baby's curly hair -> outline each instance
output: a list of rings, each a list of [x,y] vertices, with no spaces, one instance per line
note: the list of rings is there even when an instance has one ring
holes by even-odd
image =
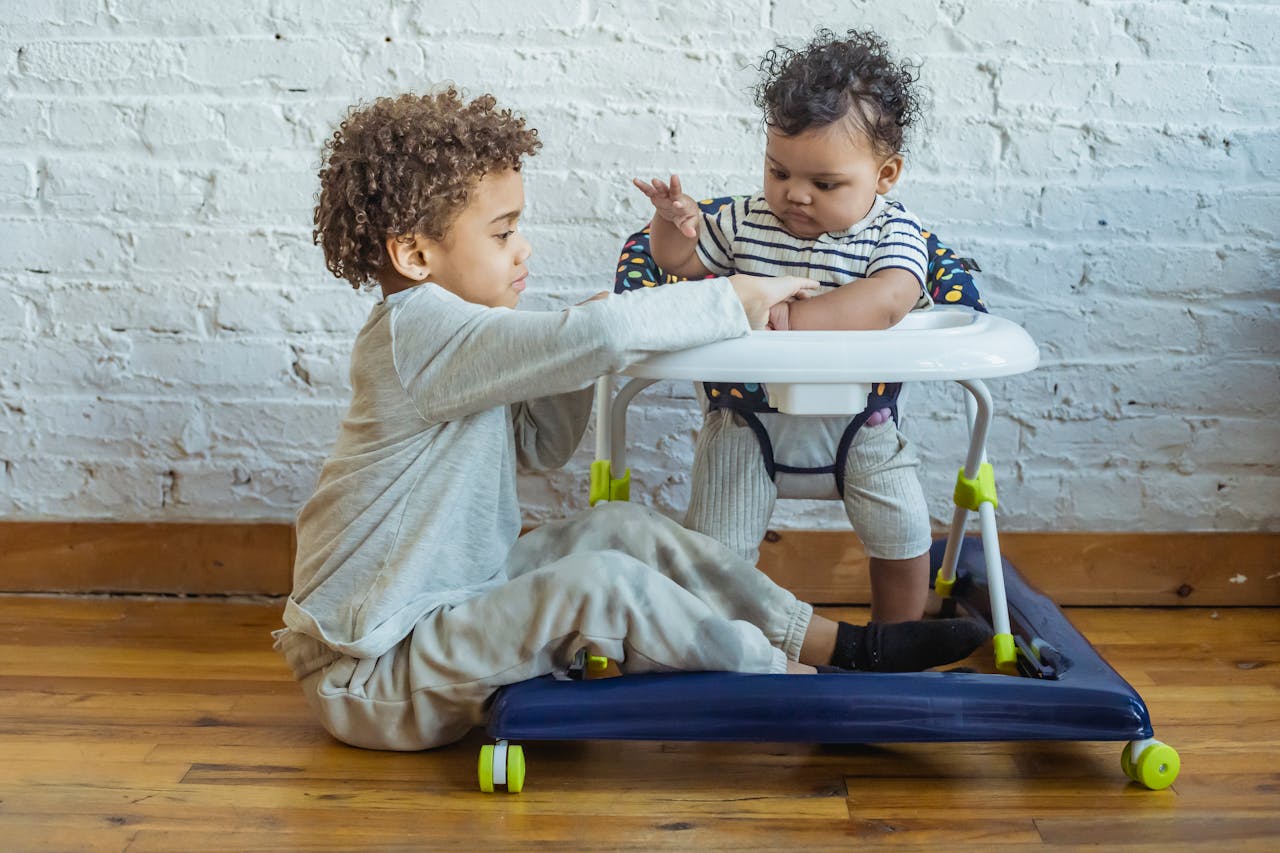
[[[921,117],[922,107],[916,87],[919,65],[894,61],[884,40],[871,31],[850,30],[841,38],[826,29],[819,29],[810,43],[800,52],[781,46],[767,52],[757,68],[764,76],[754,90],[755,102],[762,109],[766,125],[789,136],[829,125],[847,117],[869,138],[878,153],[885,155],[903,153],[905,130]]]
[[[323,247],[327,269],[356,288],[371,283],[390,260],[384,244],[388,237],[413,233],[441,241],[468,201],[471,191],[486,173],[520,168],[524,157],[534,155],[541,146],[536,129],[525,127],[525,120],[508,109],[499,110],[494,96],[484,94],[467,103],[454,87],[442,92],[420,96],[409,94],[375,100],[371,105],[354,105],[323,148],[318,201],[314,214],[313,242]]]

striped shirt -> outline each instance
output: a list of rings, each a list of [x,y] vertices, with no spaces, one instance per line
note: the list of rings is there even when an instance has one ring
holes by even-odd
[[[712,213],[703,213],[703,225],[696,249],[697,256],[709,272],[719,275],[739,273],[766,276],[790,275],[810,278],[826,286],[836,287],[886,269],[903,269],[915,276],[921,285],[921,296],[914,308],[927,308],[933,304],[925,285],[927,264],[926,242],[919,220],[899,203],[878,195],[868,215],[844,231],[824,233],[813,239],[793,236],[769,207],[762,192],[749,197],[739,197]]]

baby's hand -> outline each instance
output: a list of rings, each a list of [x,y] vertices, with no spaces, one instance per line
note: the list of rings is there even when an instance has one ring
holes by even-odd
[[[645,194],[653,204],[658,216],[673,223],[684,236],[692,239],[698,237],[699,211],[696,201],[691,197],[683,193],[678,176],[672,174],[668,185],[659,179],[654,179],[651,184],[634,178],[632,183]]]

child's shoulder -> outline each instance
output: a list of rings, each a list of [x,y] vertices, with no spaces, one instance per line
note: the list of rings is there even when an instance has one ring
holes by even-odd
[[[914,218],[919,218],[899,200],[885,196],[884,199],[884,205],[881,212],[881,216],[885,218],[891,218],[895,216],[904,216]]]
[[[388,296],[376,307],[387,314],[393,335],[449,334],[464,326],[477,314],[486,311],[485,307],[471,303],[434,283],[425,282]]]
[[[875,219],[875,224],[882,228],[894,225],[911,225],[918,229],[922,227],[920,218],[898,200],[885,197],[883,205],[879,214]]]

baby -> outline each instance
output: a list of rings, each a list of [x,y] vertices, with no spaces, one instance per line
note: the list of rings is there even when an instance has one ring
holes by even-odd
[[[769,327],[784,330],[868,330],[889,328],[912,310],[932,305],[926,286],[927,252],[920,222],[899,203],[886,197],[904,172],[904,132],[920,115],[913,65],[893,61],[883,40],[871,32],[849,31],[843,38],[821,29],[802,51],[778,47],[764,56],[756,97],[766,128],[764,189],[705,215],[677,179],[634,182],[656,207],[651,227],[651,253],[666,273],[687,278],[734,274],[807,276],[827,287],[822,295],[775,306]],[[849,517],[870,557],[873,621],[894,622],[921,618],[928,595],[930,526],[927,506],[916,473],[917,457],[893,421],[893,398],[874,393],[859,418],[795,418],[769,410],[757,412],[726,407],[733,401],[711,399],[695,451],[693,490],[685,525],[723,541],[753,563],[778,494],[774,478],[812,471],[833,474]],[[813,490],[814,476],[796,480],[805,496],[820,497],[834,493],[824,478],[823,492]]]

